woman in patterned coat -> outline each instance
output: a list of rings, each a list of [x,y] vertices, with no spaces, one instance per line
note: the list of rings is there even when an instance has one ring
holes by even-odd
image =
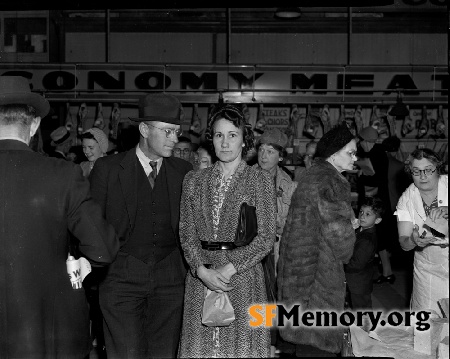
[[[185,257],[190,267],[186,280],[185,301],[179,356],[191,358],[206,357],[268,357],[270,352],[270,331],[264,327],[253,329],[249,324],[251,318],[248,312],[249,307],[254,304],[267,302],[264,279],[261,261],[269,252],[274,244],[276,225],[275,196],[273,182],[268,172],[248,166],[242,158],[253,145],[253,134],[251,128],[245,121],[244,115],[239,107],[227,104],[218,107],[212,112],[207,129],[207,137],[213,144],[218,161],[211,167],[198,171],[192,171],[185,176],[181,204],[180,227],[180,238]],[[228,327],[209,327],[202,325],[202,309],[206,288],[218,292],[223,291],[228,293],[236,318]],[[235,248],[233,244],[237,227],[240,207],[243,202],[256,207],[258,233],[251,243],[245,246]],[[223,249],[213,250],[219,244]]]
[[[351,206],[350,185],[341,172],[352,169],[356,156],[356,142],[345,124],[329,130],[317,144],[316,157],[312,166],[303,176],[292,197],[289,213],[281,241],[280,256],[278,270],[278,300],[289,308],[294,304],[300,304],[300,312],[321,310],[343,312],[346,286],[343,264],[351,258],[355,241],[355,235],[351,220],[354,216]],[[280,328],[281,338],[296,344],[296,355],[309,357],[314,356],[333,356],[340,352],[344,328],[318,328],[301,326]]]

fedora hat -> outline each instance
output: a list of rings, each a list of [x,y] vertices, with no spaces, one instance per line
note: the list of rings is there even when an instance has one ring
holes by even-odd
[[[149,121],[158,121],[177,125],[181,125],[181,121],[183,116],[183,109],[179,100],[174,96],[162,93],[156,94],[149,94],[139,99],[139,118],[129,118],[130,120],[138,122]]]
[[[32,93],[27,79],[21,76],[0,76],[0,105],[8,105],[19,104],[28,105],[34,107],[36,111],[36,116],[43,118],[49,113],[50,105],[48,101],[42,96],[36,93]]]
[[[50,138],[52,139],[51,144],[51,146],[57,146],[65,143],[70,139],[71,135],[70,133],[65,126],[60,126],[52,132],[51,131]]]

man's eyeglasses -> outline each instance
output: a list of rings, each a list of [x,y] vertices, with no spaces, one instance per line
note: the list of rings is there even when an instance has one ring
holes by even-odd
[[[429,176],[431,175],[435,172],[437,168],[432,169],[430,168],[429,168],[422,170],[415,168],[413,169],[412,170],[412,174],[415,176],[420,176],[422,172],[424,175]]]
[[[148,126],[154,127],[155,128],[161,131],[164,131],[166,135],[166,138],[168,138],[172,135],[175,135],[176,137],[180,137],[182,133],[183,132],[181,128],[180,129],[166,128],[162,128],[146,123],[144,123]]]

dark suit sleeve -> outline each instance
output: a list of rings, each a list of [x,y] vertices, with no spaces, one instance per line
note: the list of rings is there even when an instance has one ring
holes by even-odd
[[[67,212],[68,229],[79,241],[79,249],[82,254],[88,258],[93,266],[103,266],[111,263],[114,259],[119,249],[119,241],[112,226],[107,223],[102,214],[100,206],[91,199],[89,185],[89,181],[83,177],[80,167],[73,167],[68,181]]]
[[[108,171],[107,167],[101,157],[96,161],[95,165],[90,174],[90,186],[91,194],[93,198],[100,206],[102,210],[103,216],[106,216],[106,210],[107,188],[107,179]]]

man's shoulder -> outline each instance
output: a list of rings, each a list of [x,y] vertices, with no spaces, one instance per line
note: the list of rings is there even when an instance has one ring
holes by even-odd
[[[179,169],[181,172],[186,173],[193,169],[193,167],[191,163],[185,160],[175,157],[171,156],[173,157],[170,157],[164,158],[164,161],[166,161],[175,168]]]
[[[101,163],[104,165],[109,166],[119,165],[131,150],[123,152],[122,152],[98,158],[96,162]]]

